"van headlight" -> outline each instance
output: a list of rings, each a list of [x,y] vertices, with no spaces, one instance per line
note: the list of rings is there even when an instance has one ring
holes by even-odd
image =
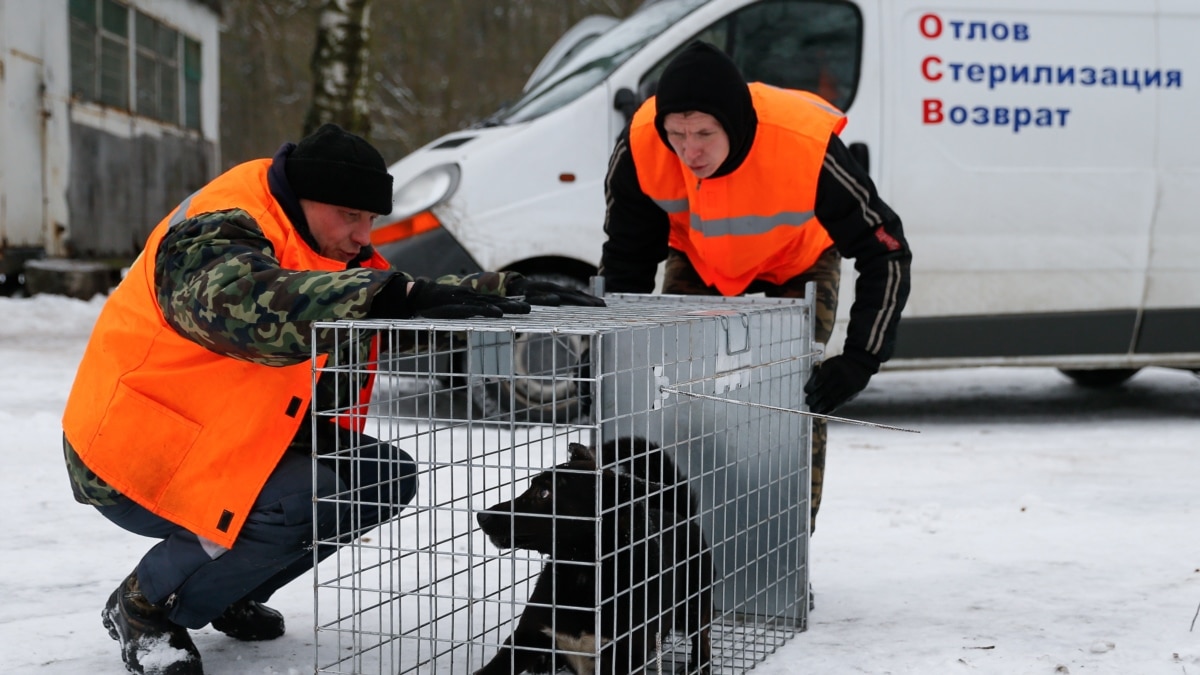
[[[403,220],[430,209],[447,199],[456,191],[459,182],[460,170],[457,164],[446,164],[430,168],[396,190],[393,196],[393,208],[389,220]]]

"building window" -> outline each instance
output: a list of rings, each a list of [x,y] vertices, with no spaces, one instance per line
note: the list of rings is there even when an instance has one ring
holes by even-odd
[[[117,108],[166,123],[193,129],[200,129],[201,44],[151,16],[113,0],[70,0],[70,25],[72,92],[79,99]]]
[[[129,45],[128,8],[111,0],[71,0],[71,50],[72,86],[75,94],[82,98],[118,108],[129,109]]]
[[[136,112],[144,116],[170,123],[179,123],[179,88],[180,75],[178,66],[180,45],[179,33],[139,11],[135,13],[137,93]]]
[[[184,46],[183,90],[184,96],[184,126],[191,129],[199,129],[201,120],[200,96],[201,92],[201,46],[198,41],[184,37]]]

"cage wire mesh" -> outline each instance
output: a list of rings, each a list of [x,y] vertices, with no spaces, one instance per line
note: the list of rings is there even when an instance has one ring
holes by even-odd
[[[321,674],[515,672],[525,665],[538,672],[586,672],[595,658],[602,672],[745,672],[807,626],[810,418],[786,411],[802,408],[802,387],[813,364],[812,303],[801,299],[607,295],[608,308],[535,308],[531,314],[493,319],[329,322],[314,325],[314,335],[356,345],[348,357],[334,357],[314,370],[314,378],[329,378],[347,393],[335,404],[313,406],[315,461],[338,470],[337,488],[317,486],[316,509],[339,509],[337,529],[316,533],[315,670]],[[402,489],[396,447],[411,455],[417,486],[414,498],[395,515],[388,511]],[[374,375],[372,403],[358,389]],[[319,432],[332,424],[346,429],[334,435]]]

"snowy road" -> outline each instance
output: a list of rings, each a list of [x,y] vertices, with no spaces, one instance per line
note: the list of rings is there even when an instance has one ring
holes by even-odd
[[[1118,390],[1080,390],[1055,371],[982,369],[880,374],[861,398],[839,412],[845,416],[921,429],[920,435],[841,425],[831,428],[825,500],[811,552],[817,605],[809,628],[755,671],[771,674],[927,673],[1200,675],[1200,627],[1189,629],[1200,600],[1200,381],[1190,373],[1149,368]],[[123,673],[116,647],[100,625],[98,610],[149,543],[119,530],[72,500],[61,461],[59,418],[98,303],[41,297],[18,300],[0,298],[0,355],[5,365],[0,397],[0,473],[8,500],[0,521],[8,535],[0,552],[0,658],[5,673],[48,675]],[[271,602],[288,616],[289,634],[271,643],[241,644],[205,628],[194,634],[208,673],[293,674],[313,672],[312,587],[294,583]]]

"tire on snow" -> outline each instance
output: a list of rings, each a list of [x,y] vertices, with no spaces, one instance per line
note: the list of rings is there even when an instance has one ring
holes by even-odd
[[[1059,369],[1061,373],[1068,377],[1078,386],[1094,389],[1109,388],[1121,385],[1129,379],[1141,369],[1135,368],[1128,369]]]

